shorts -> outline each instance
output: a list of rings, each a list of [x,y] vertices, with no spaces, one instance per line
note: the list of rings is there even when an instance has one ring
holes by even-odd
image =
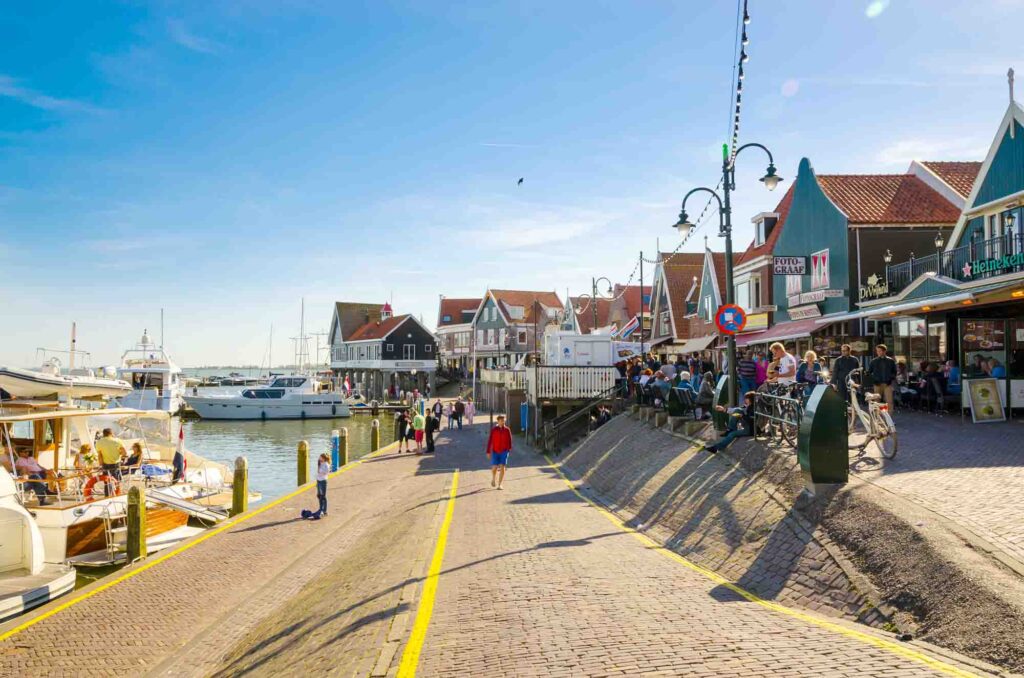
[[[414,434],[415,436],[415,441],[418,443],[422,443],[424,439],[424,431],[422,430],[415,430]]]
[[[493,452],[491,455],[491,466],[507,465],[509,455],[511,451],[507,451],[503,452]]]
[[[406,431],[405,438],[407,440],[413,440],[415,431],[411,427]]]

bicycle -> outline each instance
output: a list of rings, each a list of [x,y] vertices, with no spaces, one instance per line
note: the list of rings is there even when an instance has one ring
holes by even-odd
[[[854,434],[859,423],[865,437],[862,444],[849,445],[849,450],[856,450],[862,455],[873,442],[883,458],[893,460],[897,454],[898,442],[896,427],[886,404],[881,403],[881,395],[874,393],[866,393],[863,389],[862,368],[854,369],[848,376],[846,382],[850,397],[850,404],[848,408],[848,426],[850,435]],[[861,408],[859,396],[862,392],[867,406],[867,411]]]
[[[755,408],[755,420],[763,422],[757,427],[761,433],[769,438],[777,438],[790,446],[796,445],[802,406],[800,396],[797,392],[799,386],[795,384],[786,384],[770,383],[765,385],[763,391],[759,391]]]

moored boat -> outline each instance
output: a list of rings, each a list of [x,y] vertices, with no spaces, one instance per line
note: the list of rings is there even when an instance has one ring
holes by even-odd
[[[0,367],[0,387],[16,398],[36,399],[52,397],[56,398],[77,399],[121,396],[132,391],[132,386],[128,382],[106,375],[97,375],[93,370],[86,368],[76,369],[69,373],[63,373],[58,359],[52,358],[39,369],[28,369],[12,367]]]
[[[326,385],[307,375],[296,374],[275,377],[269,385],[244,389],[238,392],[207,394],[194,393],[185,397],[186,402],[202,419],[260,420],[281,419],[320,419],[350,416],[348,398],[343,394],[332,391]]]
[[[163,347],[156,345],[145,330],[137,345],[123,352],[120,366],[117,371],[120,377],[130,383],[132,392],[117,399],[119,406],[147,410],[161,410],[172,413],[179,412],[183,403],[182,397],[185,391],[185,379],[179,366],[175,364]]]

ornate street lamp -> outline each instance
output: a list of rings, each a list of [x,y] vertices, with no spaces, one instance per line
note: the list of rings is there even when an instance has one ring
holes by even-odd
[[[598,278],[592,278],[592,294],[589,295],[585,294],[580,295],[577,299],[589,298],[588,304],[593,308],[593,323],[592,332],[597,329],[598,324],[597,301],[599,299],[611,300],[613,297],[613,290],[611,281],[607,278],[603,276]],[[602,281],[607,283],[606,295],[599,294],[597,288],[597,283]],[[577,303],[575,309],[577,314],[582,314],[585,309],[581,304]]]
[[[673,227],[677,229],[684,240],[693,232],[694,225],[689,219],[685,209],[687,199],[696,192],[708,192],[718,204],[719,222],[719,236],[725,238],[726,294],[726,304],[734,304],[733,266],[732,255],[731,191],[735,190],[735,162],[741,152],[749,148],[759,148],[767,154],[769,162],[766,173],[760,180],[769,191],[773,191],[783,179],[778,176],[771,152],[764,146],[758,143],[749,143],[739,147],[730,158],[728,143],[723,145],[722,182],[723,194],[722,198],[712,188],[698,187],[688,192],[682,202],[679,220]],[[737,402],[737,384],[735,335],[729,335],[727,340],[728,384],[729,406],[735,406]],[[742,57],[739,67],[739,80],[743,79]]]

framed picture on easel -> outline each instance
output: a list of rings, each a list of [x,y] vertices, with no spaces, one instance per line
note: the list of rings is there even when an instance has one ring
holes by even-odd
[[[964,391],[968,397],[967,405],[971,410],[973,423],[986,423],[1006,420],[1006,415],[1002,401],[1002,396],[998,380],[994,378],[964,380],[965,387]]]

